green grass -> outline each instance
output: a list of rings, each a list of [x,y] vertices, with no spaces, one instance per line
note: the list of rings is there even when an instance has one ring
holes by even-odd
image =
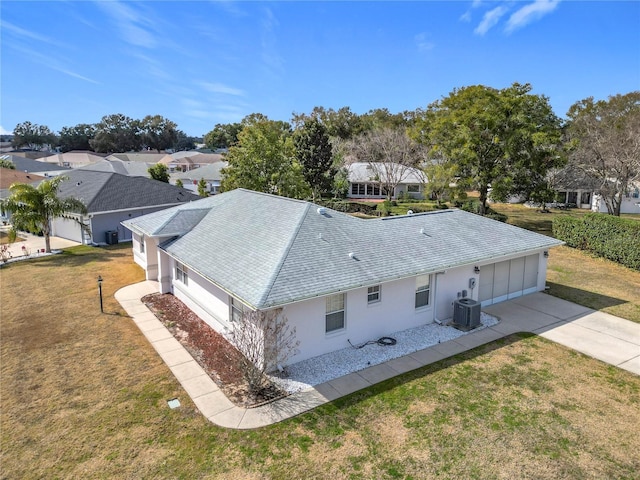
[[[133,263],[129,245],[105,248],[75,247],[62,254],[0,268],[1,411],[0,416],[2,478],[150,478],[348,479],[571,478],[638,478],[640,441],[640,378],[534,336],[519,334],[394,378],[281,423],[257,430],[237,431],[219,428],[205,420],[141,333],[112,297],[117,288],[143,279],[143,271]],[[105,314],[99,312],[96,280],[98,273],[104,278]],[[178,397],[182,406],[171,410],[166,401]]]

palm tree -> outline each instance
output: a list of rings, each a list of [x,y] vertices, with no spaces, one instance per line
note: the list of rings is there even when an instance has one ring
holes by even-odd
[[[11,220],[12,225],[11,236],[15,238],[16,230],[30,230],[41,231],[45,240],[45,252],[51,252],[50,244],[51,222],[54,218],[60,217],[68,212],[87,213],[86,207],[79,199],[71,198],[58,199],[57,193],[60,185],[67,177],[59,176],[49,180],[44,180],[35,187],[29,184],[15,183],[10,186],[11,195],[1,203],[4,209],[12,214]]]

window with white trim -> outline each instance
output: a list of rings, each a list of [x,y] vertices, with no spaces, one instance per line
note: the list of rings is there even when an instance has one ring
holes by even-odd
[[[416,309],[427,306],[429,305],[430,287],[430,275],[419,275],[416,279],[415,304]]]
[[[379,285],[375,285],[377,286],[368,287],[368,291],[367,296],[368,304],[376,303],[380,301],[381,299],[381,286]]]
[[[242,320],[246,307],[243,303],[236,299],[230,296],[231,301],[230,304],[230,319],[233,323]]]
[[[175,269],[175,275],[176,279],[185,285],[189,284],[188,283],[188,277],[187,268],[182,264],[178,262],[176,262]]]
[[[326,333],[334,332],[345,328],[345,294],[341,293],[326,298],[326,314],[325,318],[326,324]]]
[[[408,184],[407,187],[407,192],[412,193],[419,193],[420,191],[420,185],[416,184]]]

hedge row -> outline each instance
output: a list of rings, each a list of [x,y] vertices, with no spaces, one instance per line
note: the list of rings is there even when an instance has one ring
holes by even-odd
[[[569,246],[590,252],[636,270],[640,270],[640,222],[598,213],[591,213],[582,217],[560,216],[553,220],[553,236],[565,242]]]
[[[376,215],[376,205],[338,200],[322,200],[316,202],[316,203],[336,211],[347,213],[362,213],[370,215]]]

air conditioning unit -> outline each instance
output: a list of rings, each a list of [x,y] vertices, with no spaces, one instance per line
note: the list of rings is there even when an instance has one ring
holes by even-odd
[[[109,245],[114,245],[119,243],[118,235],[118,231],[107,231],[106,234],[106,243]]]
[[[470,298],[460,298],[454,302],[454,313],[453,320],[454,326],[460,327],[464,329],[473,329],[480,325],[481,303]]]

